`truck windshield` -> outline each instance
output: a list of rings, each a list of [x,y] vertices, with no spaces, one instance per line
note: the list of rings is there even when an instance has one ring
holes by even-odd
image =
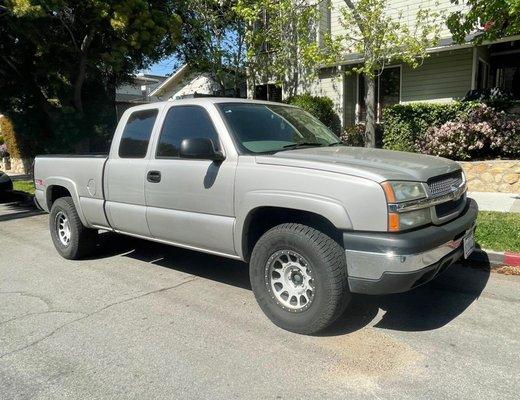
[[[222,103],[217,105],[241,150],[247,153],[257,154],[274,152],[309,146],[330,146],[339,142],[338,138],[324,125],[317,119],[308,113],[296,107],[281,105],[242,103]]]

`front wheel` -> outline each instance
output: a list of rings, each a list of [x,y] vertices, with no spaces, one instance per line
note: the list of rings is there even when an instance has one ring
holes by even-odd
[[[67,259],[78,259],[84,257],[93,248],[96,238],[96,230],[86,228],[82,223],[77,212],[73,201],[71,197],[63,197],[57,199],[52,206],[49,219],[49,224],[52,240],[56,249],[61,256]]]
[[[305,225],[290,223],[276,226],[264,234],[255,245],[250,262],[250,276],[252,288],[258,303],[270,320],[283,329],[302,334],[312,334],[324,329],[337,319],[344,310],[350,298],[348,286],[346,263],[344,251],[338,243],[323,233]]]

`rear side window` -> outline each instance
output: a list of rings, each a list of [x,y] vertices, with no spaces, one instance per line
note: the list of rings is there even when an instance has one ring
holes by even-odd
[[[158,109],[156,109],[137,111],[131,114],[122,133],[119,149],[119,157],[124,158],[144,158],[146,154],[152,130],[158,113]]]
[[[199,106],[177,106],[171,107],[166,116],[163,125],[160,136],[156,154],[157,158],[179,157],[179,151],[182,140],[189,138],[208,138],[212,140],[216,150],[220,150],[218,135],[206,110]]]

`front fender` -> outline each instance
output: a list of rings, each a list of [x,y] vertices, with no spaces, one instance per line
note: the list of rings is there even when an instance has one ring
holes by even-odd
[[[63,187],[68,190],[72,198],[78,214],[82,223],[86,226],[89,226],[81,207],[80,200],[76,184],[71,179],[62,177],[49,177],[45,179],[45,206],[50,213],[51,205],[51,195],[53,186],[59,186]]]
[[[347,211],[343,205],[338,201],[327,197],[314,194],[274,190],[264,190],[248,192],[238,204],[234,232],[234,237],[235,249],[239,256],[243,258],[243,249],[244,227],[248,217],[254,210],[263,207],[275,207],[291,209],[310,212],[321,215],[325,218],[333,225],[340,230],[348,230],[352,229],[352,223]]]

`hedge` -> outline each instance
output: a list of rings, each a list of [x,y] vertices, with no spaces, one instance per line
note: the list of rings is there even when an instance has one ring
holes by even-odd
[[[327,97],[313,96],[309,94],[300,94],[287,99],[287,103],[300,107],[317,118],[329,128],[333,128],[334,126],[336,116],[333,107],[334,105],[332,99]]]
[[[474,107],[476,103],[472,102],[455,102],[451,103],[421,103],[399,104],[383,109],[383,122],[384,126],[383,141],[383,148],[394,150],[414,152],[417,151],[415,143],[419,140],[425,137],[427,129],[433,126],[437,127],[451,120],[455,119],[464,112]]]
[[[387,108],[383,112],[383,147],[387,149],[422,153],[450,158],[458,160],[500,158],[516,158],[520,152],[520,120],[517,115],[490,106],[483,102],[469,101],[463,101],[443,104],[435,103],[422,103],[400,104]]]

